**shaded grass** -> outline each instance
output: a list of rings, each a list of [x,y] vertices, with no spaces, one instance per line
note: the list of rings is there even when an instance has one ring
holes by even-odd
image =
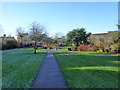
[[[37,54],[33,54],[33,52],[32,48],[26,48],[24,49],[19,49],[9,50],[3,51],[2,60],[2,79],[3,83],[2,87],[5,88],[29,88],[31,85],[39,69],[42,62],[43,61],[46,54],[45,50],[44,52],[40,51],[37,50]]]
[[[102,56],[96,55],[82,55],[79,53],[55,53],[55,56],[59,64],[66,79],[68,83],[70,88],[118,88],[118,60],[118,56],[110,56],[100,55]]]

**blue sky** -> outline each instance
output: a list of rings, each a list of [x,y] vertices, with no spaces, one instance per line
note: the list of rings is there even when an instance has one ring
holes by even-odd
[[[37,21],[43,25],[46,26],[47,30],[47,31],[50,35],[51,36],[55,34],[56,32],[60,32],[64,34],[64,35],[68,33],[70,31],[76,28],[85,28],[87,32],[96,33],[102,33],[110,31],[117,30],[117,26],[116,25],[118,22],[118,3],[116,2],[44,2],[46,3],[42,2],[22,2],[5,2],[3,3],[2,4],[2,19],[1,23],[6,34],[10,34],[9,33],[13,36],[15,36],[15,32],[17,27],[21,26],[22,27],[26,29],[24,30],[28,31],[29,27],[29,24],[35,21]]]

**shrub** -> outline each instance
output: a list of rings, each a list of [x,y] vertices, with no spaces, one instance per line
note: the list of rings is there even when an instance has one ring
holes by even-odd
[[[81,51],[88,51],[88,45],[84,44],[82,45],[81,46]]]
[[[47,47],[42,47],[45,49],[47,49]]]
[[[110,46],[111,51],[110,49],[110,51],[113,53],[119,53],[120,51],[120,43],[116,43]]]
[[[77,51],[77,46],[72,46],[71,50],[72,48],[72,51]]]
[[[5,49],[12,49],[17,47],[17,42],[13,40],[6,40],[3,45],[2,49],[4,50]]]
[[[88,51],[89,46],[85,44],[81,45],[76,49],[79,51]]]
[[[103,53],[104,49],[103,47],[99,47],[99,51],[100,49]]]
[[[110,50],[108,49],[104,49],[104,52],[110,52]]]
[[[82,47],[80,46],[78,46],[77,50],[80,51],[81,51]]]
[[[42,47],[40,47],[40,49],[45,49]]]
[[[68,48],[68,51],[72,51],[72,49],[70,48]]]
[[[88,49],[88,51],[97,51],[98,49],[99,48],[95,45],[90,45]]]
[[[101,50],[97,50],[97,52],[104,52]]]
[[[50,49],[53,49],[51,46]]]

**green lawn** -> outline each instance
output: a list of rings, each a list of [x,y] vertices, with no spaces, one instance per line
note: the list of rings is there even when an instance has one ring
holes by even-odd
[[[32,48],[27,48],[23,49],[18,49],[10,50],[6,50],[2,52],[2,82],[3,80],[2,85],[3,83],[2,87],[5,88],[29,88],[31,85],[39,69],[42,62],[43,61],[46,54],[46,51],[41,51],[37,50],[37,54],[33,54],[33,52]]]
[[[65,47],[61,46],[63,47],[58,47],[62,49],[66,49],[69,50],[67,49],[73,47],[71,46],[63,46]]]
[[[104,52],[98,52],[86,51],[68,51],[68,49],[60,49],[62,50],[58,50],[56,51],[68,52],[72,52],[83,53],[87,54],[91,53],[95,54],[93,53],[98,54],[109,54],[120,55],[120,53],[116,53]]]
[[[59,64],[66,79],[70,88],[118,88],[118,63],[120,63],[120,61],[118,61],[118,56],[113,56],[97,55],[84,55],[86,54],[81,55],[80,53],[55,53],[55,56]]]

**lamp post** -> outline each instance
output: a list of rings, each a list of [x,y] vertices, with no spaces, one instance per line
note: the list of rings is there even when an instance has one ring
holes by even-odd
[[[118,30],[120,30],[120,24],[118,24]]]

